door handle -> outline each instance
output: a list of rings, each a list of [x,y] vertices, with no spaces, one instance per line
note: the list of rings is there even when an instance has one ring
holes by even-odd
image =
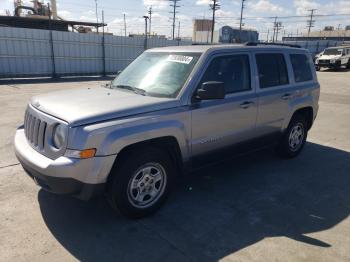
[[[246,101],[242,103],[241,102],[240,106],[242,109],[246,109],[255,102],[250,101]]]
[[[290,99],[292,95],[288,93],[283,95],[282,95],[281,99],[286,100]]]

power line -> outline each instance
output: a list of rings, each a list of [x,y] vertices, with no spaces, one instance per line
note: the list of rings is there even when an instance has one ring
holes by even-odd
[[[314,12],[318,9],[312,9],[307,11],[310,11],[310,20],[307,20],[308,33],[308,37],[309,37],[310,33],[312,27],[314,27],[315,21],[313,20],[314,16]]]
[[[213,43],[213,39],[215,23],[215,13],[219,8],[220,10],[220,3],[219,5],[218,0],[212,0],[212,4],[209,5],[211,10],[212,10],[212,19],[211,36],[211,43]]]
[[[175,37],[175,29],[176,13],[177,13],[176,8],[181,7],[176,4],[181,0],[168,0],[173,3],[169,5],[172,7],[173,7],[173,13],[172,11],[173,16],[172,21],[172,38],[174,41]]]
[[[243,11],[245,6],[244,3],[246,0],[242,0],[241,5],[241,12],[240,16],[239,31],[239,42],[241,42],[242,36],[242,27]]]
[[[313,14],[313,18],[318,17],[333,17],[346,16],[350,16],[350,14],[345,14],[345,13],[343,14]],[[295,15],[291,16],[279,16],[279,19],[283,19],[298,18],[307,18],[311,16],[309,15]],[[244,20],[248,20],[267,19],[274,19],[275,17],[276,16],[270,17],[271,16],[264,17],[258,16],[256,17],[244,17]],[[217,19],[227,19],[231,20],[233,18],[238,18],[235,16],[227,16],[223,17],[217,17]]]

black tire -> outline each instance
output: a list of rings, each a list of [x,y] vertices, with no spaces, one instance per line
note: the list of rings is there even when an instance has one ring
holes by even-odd
[[[109,180],[107,194],[108,200],[112,208],[128,218],[139,218],[147,216],[158,210],[165,200],[172,186],[174,177],[174,166],[168,154],[160,149],[147,147],[136,151],[129,151],[122,160],[118,162],[119,166],[114,167],[111,174],[111,179]],[[141,206],[140,202],[136,204],[135,195],[147,194],[149,188],[153,186],[154,190],[159,181],[154,184],[155,178],[152,185],[147,183],[151,183],[151,178],[148,178],[148,182],[145,181],[147,174],[141,171],[149,167],[151,170],[151,174],[155,170],[159,170],[164,173],[163,176],[162,189],[159,190],[159,193],[155,199],[147,205]],[[136,189],[132,189],[131,182],[134,181],[138,185]],[[141,189],[142,181],[145,185],[141,191]],[[152,198],[151,193],[147,197]],[[142,198],[148,200],[145,196]],[[139,180],[138,176],[142,176]],[[162,187],[159,183],[159,188]],[[143,193],[145,189],[147,192]]]
[[[315,67],[316,71],[320,71],[320,68],[321,67],[317,66]]]
[[[282,136],[277,147],[276,146],[276,151],[281,157],[288,158],[292,158],[297,156],[302,150],[305,144],[307,137],[307,133],[308,131],[306,118],[301,114],[297,114],[292,117],[287,129]],[[302,129],[303,134],[301,138],[296,140],[301,142],[297,144],[298,145],[293,147],[296,143],[295,144],[295,140],[291,139],[291,134],[293,131],[293,134],[298,131],[294,130],[299,127],[301,131]]]

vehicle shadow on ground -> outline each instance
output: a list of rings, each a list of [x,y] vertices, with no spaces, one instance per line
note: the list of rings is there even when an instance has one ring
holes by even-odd
[[[79,260],[88,261],[216,261],[239,250],[255,243],[267,237],[283,236],[325,249],[334,245],[305,235],[305,234],[330,229],[346,218],[350,213],[350,153],[336,149],[312,143],[307,143],[304,151],[299,157],[289,160],[281,160],[268,150],[258,152],[199,171],[182,180],[163,208],[156,214],[149,218],[138,220],[128,220],[113,213],[102,197],[91,202],[85,202],[40,191],[38,197],[43,218],[48,228],[63,247]]]
[[[341,68],[335,69],[330,69],[332,68],[326,69],[328,68],[324,69],[322,69],[318,72],[349,72],[350,70],[350,68],[342,67]]]

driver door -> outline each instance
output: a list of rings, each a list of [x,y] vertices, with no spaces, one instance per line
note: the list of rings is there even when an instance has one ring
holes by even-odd
[[[226,148],[254,137],[255,128],[257,113],[257,100],[255,92],[255,86],[252,75],[251,56],[247,53],[241,53],[237,54],[216,56],[212,58],[201,79],[196,89],[200,88],[202,83],[212,81],[224,82],[226,94],[225,99],[195,101],[192,105],[192,138],[191,142],[192,156],[196,156],[217,150]]]

